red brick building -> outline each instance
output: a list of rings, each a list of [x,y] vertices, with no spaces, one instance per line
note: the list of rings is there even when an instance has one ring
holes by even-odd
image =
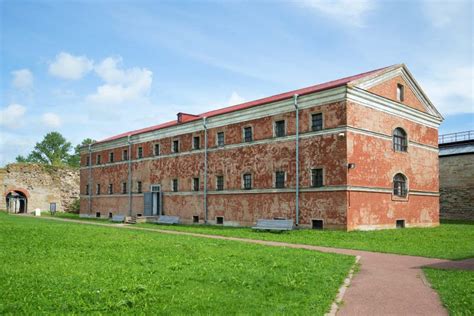
[[[365,73],[197,115],[178,113],[177,120],[111,137],[81,150],[81,215],[86,216],[108,216],[119,214],[130,216],[178,215],[183,223],[201,223],[251,226],[259,219],[288,218],[300,227],[356,229],[372,229],[439,225],[438,128],[442,118],[404,65],[395,65]]]

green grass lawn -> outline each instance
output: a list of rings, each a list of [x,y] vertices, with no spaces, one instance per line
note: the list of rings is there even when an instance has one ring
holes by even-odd
[[[0,213],[0,314],[60,314],[64,313],[197,314],[311,314],[321,315],[328,311],[331,303],[354,261],[354,257],[303,250],[255,245],[237,242],[161,234],[144,231],[130,230],[37,219]]]
[[[281,233],[274,233],[255,231],[249,228],[236,228],[216,226],[192,225],[175,225],[137,224],[138,227],[145,227],[159,229],[184,231],[188,232],[245,238],[276,241],[353,249],[428,257],[450,259],[461,259],[474,257],[474,224],[456,222],[443,224],[435,228],[412,228],[374,231],[355,231],[351,232],[326,230],[322,231],[304,229]]]
[[[474,271],[450,270],[446,270],[426,268],[424,272],[433,287],[439,294],[444,305],[449,311],[451,315],[474,315]]]

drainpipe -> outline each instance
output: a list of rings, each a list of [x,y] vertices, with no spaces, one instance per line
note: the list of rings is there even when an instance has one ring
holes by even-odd
[[[207,196],[207,184],[208,164],[208,139],[207,122],[207,118],[205,117],[203,118],[204,136],[204,147],[205,145],[204,152],[204,195],[203,200],[205,219],[205,220],[206,225],[208,221],[208,217]]]
[[[92,151],[91,144],[88,145],[89,162],[89,166],[88,181],[88,192],[86,192],[88,195],[88,200],[89,216],[91,215],[92,207],[92,191],[93,193],[92,184]]]
[[[127,186],[129,198],[129,216],[132,216],[132,172],[131,163],[132,155],[131,146],[131,142],[130,135],[128,135],[128,140],[127,138],[128,146],[128,182]]]
[[[298,98],[298,94],[295,94],[293,97],[294,104],[296,112],[296,145],[295,143],[296,149],[296,163],[295,161],[296,169],[296,197],[295,195],[296,216],[295,223],[297,227],[299,224],[299,115]]]

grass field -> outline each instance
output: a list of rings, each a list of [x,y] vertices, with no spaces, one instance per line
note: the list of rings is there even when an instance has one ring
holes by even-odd
[[[354,257],[332,254],[325,254],[312,251],[255,245],[229,241],[212,240],[147,232],[52,221],[9,215],[0,212],[0,314],[51,314],[74,313],[191,314],[304,314],[321,315],[327,312],[338,290],[354,261]]]
[[[450,315],[474,315],[474,272],[470,271],[454,270],[427,269],[424,272],[433,287],[439,294],[443,303],[449,311]]]
[[[448,259],[462,259],[474,257],[474,225],[470,223],[462,223],[456,222],[443,224],[435,228],[413,228],[373,231],[355,231],[351,232],[339,231],[321,231],[305,229],[281,233],[274,233],[255,231],[249,228],[235,228],[214,226],[180,225],[175,226],[150,224],[137,224],[137,226],[159,229],[183,231],[197,233],[276,241],[342,248],[354,249],[428,257]]]

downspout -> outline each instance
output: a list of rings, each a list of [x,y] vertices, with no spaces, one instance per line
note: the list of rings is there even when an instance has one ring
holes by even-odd
[[[89,160],[89,164],[88,183],[88,192],[86,192],[88,195],[88,201],[89,215],[91,215],[92,207],[92,191],[93,193],[92,186],[92,150],[91,145],[93,144],[89,144],[88,147]]]
[[[207,225],[208,220],[208,216],[207,195],[207,185],[208,165],[208,143],[207,122],[207,118],[205,117],[203,118],[204,134],[204,164],[204,191],[203,202],[205,218],[205,222]]]
[[[296,149],[296,160],[295,164],[296,170],[296,193],[295,197],[296,215],[295,223],[297,227],[299,224],[299,115],[298,98],[298,94],[295,94],[293,97],[294,104],[296,112],[296,145],[295,143]]]
[[[127,185],[128,193],[129,199],[128,197],[129,211],[129,216],[132,216],[132,173],[131,162],[132,157],[131,144],[130,135],[128,135],[128,140],[127,138],[128,146],[128,183]]]

